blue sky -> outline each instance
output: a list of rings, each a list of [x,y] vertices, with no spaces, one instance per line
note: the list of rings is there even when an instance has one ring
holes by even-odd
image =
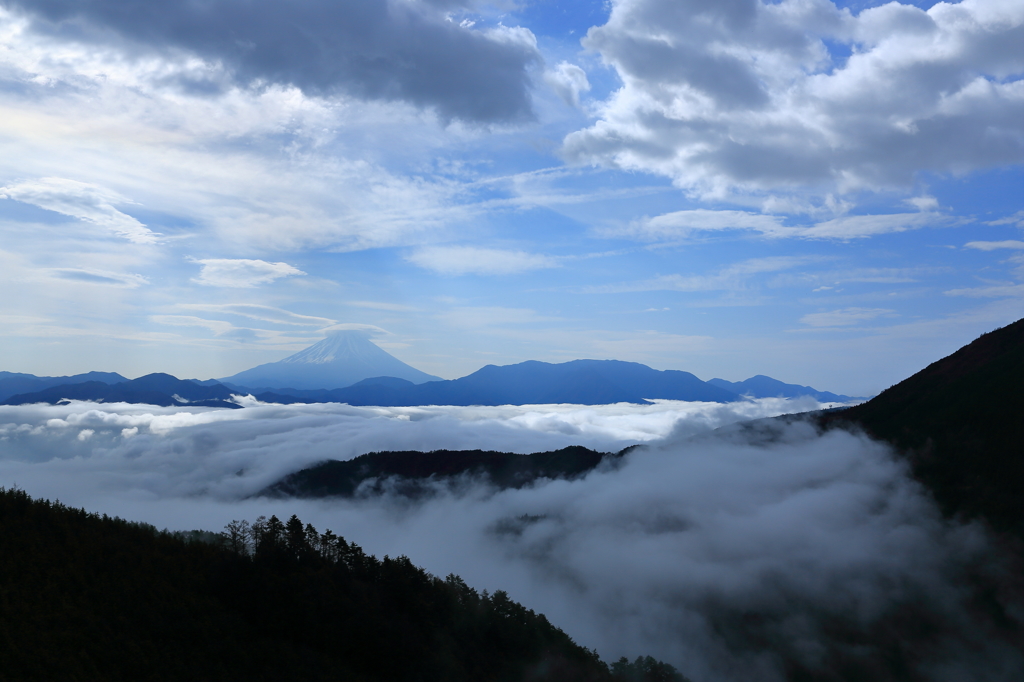
[[[759,373],[828,390],[864,396],[882,390],[983,333],[1024,316],[1024,2],[995,0],[910,4],[795,0],[558,2],[443,0],[154,3],[1,0],[0,19],[0,369],[50,375],[105,369],[133,376],[158,371],[199,378],[223,376],[299,351],[338,325],[371,329],[379,345],[421,370],[452,379],[491,363],[609,357],[737,381]]]

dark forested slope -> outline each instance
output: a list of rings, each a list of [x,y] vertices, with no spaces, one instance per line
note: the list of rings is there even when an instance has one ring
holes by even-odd
[[[329,531],[322,533],[293,516],[286,524],[275,518],[230,524],[219,543],[189,541],[179,534],[157,533],[153,528],[29,498],[23,491],[0,490],[0,680],[18,682],[37,680],[219,680],[528,681],[684,682],[671,667],[648,658],[616,662],[611,669],[540,615],[510,600],[504,592],[478,593],[454,575],[441,580],[416,567],[406,557],[377,559]]]
[[[823,418],[828,426],[852,422],[861,426],[873,436],[889,441],[909,457],[915,476],[930,488],[946,513],[986,518],[997,529],[1011,531],[1024,539],[1024,357],[1024,319],[987,334],[887,390],[870,401]]]
[[[381,493],[385,485],[398,494],[415,496],[428,492],[430,481],[450,483],[464,475],[482,477],[498,488],[522,487],[540,478],[554,478],[570,479],[582,476],[595,468],[606,458],[613,460],[625,453],[600,453],[581,446],[570,446],[559,450],[525,455],[513,453],[475,450],[467,451],[438,450],[430,452],[408,451],[368,453],[347,461],[333,460],[290,474],[259,493],[274,496],[319,497],[338,496],[349,497],[361,490],[368,493]]]

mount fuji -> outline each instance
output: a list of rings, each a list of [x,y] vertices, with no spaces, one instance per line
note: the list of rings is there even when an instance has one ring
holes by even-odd
[[[367,333],[359,330],[337,330],[328,333],[327,338],[297,353],[277,362],[269,363],[217,380],[226,384],[255,388],[312,390],[343,388],[368,378],[394,377],[418,384],[442,379],[423,372],[399,360],[371,342]]]

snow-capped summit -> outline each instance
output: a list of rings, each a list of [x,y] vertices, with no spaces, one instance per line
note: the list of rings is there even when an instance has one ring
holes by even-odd
[[[429,375],[399,360],[374,344],[366,332],[359,330],[336,330],[328,333],[327,338],[297,353],[277,362],[264,364],[218,381],[254,388],[332,389],[345,387],[364,379],[383,376],[395,377],[417,383],[439,380],[436,376]]]

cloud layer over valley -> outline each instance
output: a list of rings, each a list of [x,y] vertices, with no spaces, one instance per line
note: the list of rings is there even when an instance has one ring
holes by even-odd
[[[843,430],[821,434],[804,422],[739,426],[739,421],[817,407],[817,403],[774,399],[724,405],[660,401],[654,405],[370,408],[336,405],[254,405],[242,410],[167,409],[144,406],[84,404],[0,407],[1,478],[18,483],[31,494],[173,528],[218,528],[231,519],[296,514],[322,531],[329,528],[377,554],[405,555],[435,574],[458,573],[477,589],[502,589],[607,658],[650,654],[670,662],[694,680],[782,680],[801,671],[824,675],[846,670],[844,679],[1011,680],[1024,668],[1021,654],[989,615],[994,604],[1019,621],[1024,615],[998,588],[986,609],[980,609],[971,581],[980,576],[1003,587],[1002,565],[981,528],[947,523],[887,447]],[[527,453],[578,444],[605,451],[643,442],[615,467],[604,467],[579,480],[543,482],[520,490],[496,491],[472,480],[419,501],[388,495],[350,500],[274,500],[249,496],[282,475],[326,458],[345,459],[378,449],[494,449]]]

